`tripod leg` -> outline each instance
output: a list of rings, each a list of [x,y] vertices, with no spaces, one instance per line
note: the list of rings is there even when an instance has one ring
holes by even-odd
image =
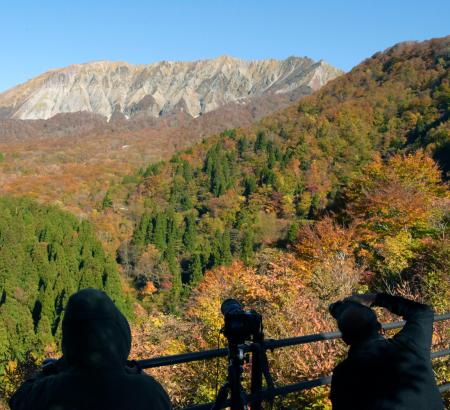
[[[229,384],[230,383],[226,382],[220,388],[218,393],[214,404],[211,408],[211,410],[217,410],[221,409],[222,405],[226,402],[230,388]]]
[[[253,399],[251,405],[252,410],[262,410],[262,401],[261,397],[262,385],[262,351],[260,343],[254,343],[252,346],[251,379],[251,392]]]

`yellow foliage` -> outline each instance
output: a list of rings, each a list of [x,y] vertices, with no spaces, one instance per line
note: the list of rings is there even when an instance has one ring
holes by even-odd
[[[414,247],[414,242],[410,232],[406,230],[402,230],[396,236],[389,236],[385,238],[383,247],[381,253],[384,259],[382,264],[393,273],[399,273],[409,265],[409,261],[414,255],[413,249]]]

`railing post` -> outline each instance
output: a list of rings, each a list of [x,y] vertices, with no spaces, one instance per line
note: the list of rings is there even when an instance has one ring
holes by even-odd
[[[262,352],[262,346],[258,343],[253,343],[251,347],[252,356],[251,365],[251,394],[254,398],[251,405],[251,410],[261,410],[262,404],[262,396],[261,398],[262,390]]]

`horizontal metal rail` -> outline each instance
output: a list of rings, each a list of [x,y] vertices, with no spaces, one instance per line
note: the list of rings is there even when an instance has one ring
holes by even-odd
[[[149,359],[139,360],[137,362],[141,368],[153,368],[216,358],[228,356],[228,349],[224,348],[220,349],[213,349],[190,353],[186,353]],[[269,350],[321,341],[330,340],[341,338],[341,332],[335,331],[276,340],[270,339],[264,341],[264,349]],[[284,396],[288,394],[303,390],[330,384],[331,382],[331,376],[326,376],[311,380],[303,381],[293,384],[274,388],[270,391],[265,389],[260,393],[263,400],[267,400],[277,396]],[[384,330],[390,330],[403,327],[406,321],[397,321],[381,325]],[[431,352],[430,359],[436,359],[450,355],[450,349],[444,349],[439,351]],[[182,410],[209,410],[214,403],[206,403],[185,408]],[[445,314],[435,315],[434,322],[444,321],[450,319],[450,312]],[[441,393],[450,390],[450,383],[446,383],[438,387]],[[230,405],[230,401],[226,401],[221,408],[225,408]],[[252,402],[252,395],[247,395],[248,402]],[[245,346],[245,350],[250,351],[250,346]]]
[[[228,351],[225,347],[221,349],[213,349],[196,352],[165,356],[149,359],[139,360],[137,362],[141,368],[148,368],[159,367],[210,359],[221,357],[226,357]],[[264,342],[264,347],[268,350],[273,350],[277,348],[292,346],[319,341],[331,340],[340,338],[343,335],[338,331],[333,332],[328,332],[276,340],[269,339]],[[403,327],[406,321],[396,321],[398,322],[387,323],[382,325],[384,330],[390,330]],[[435,315],[434,321],[436,322],[448,320],[450,319],[450,313],[439,315]]]
[[[444,349],[439,351],[431,352],[431,359],[435,359],[450,355],[450,349]]]
[[[281,396],[285,396],[291,393],[294,393],[299,391],[313,388],[331,384],[331,376],[325,376],[312,380],[304,381],[297,383],[275,388],[270,392],[268,390],[264,390],[260,393],[263,400],[267,400],[272,397]],[[210,410],[214,402],[196,405],[184,408],[183,410]],[[439,390],[441,394],[446,391],[450,390],[450,382],[439,386]],[[226,401],[221,408],[225,408],[230,405],[230,401]],[[253,396],[248,395],[249,402],[251,402]]]
[[[447,384],[440,385],[439,388],[440,393],[443,393],[450,390],[450,383],[445,383]]]
[[[303,390],[312,388],[317,387],[331,383],[331,376],[327,376],[312,380],[300,382],[295,384],[279,387],[274,388],[272,391],[264,390],[260,393],[263,400],[267,400],[273,397],[280,396],[284,396],[288,394]],[[184,408],[183,410],[210,410],[214,403],[213,402],[209,403],[196,405]],[[225,408],[231,404],[229,400],[223,404],[222,408]],[[248,395],[247,398],[250,403],[253,397],[252,395]]]

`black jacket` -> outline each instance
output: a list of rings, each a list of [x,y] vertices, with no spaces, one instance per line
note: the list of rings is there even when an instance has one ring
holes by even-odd
[[[160,384],[148,375],[126,367],[126,362],[131,346],[131,332],[127,321],[105,293],[92,289],[85,289],[71,296],[68,303],[63,321],[63,338],[62,342],[63,358],[57,362],[45,368],[34,377],[26,381],[10,399],[11,410],[165,410],[171,409],[169,397]]]
[[[402,316],[407,321],[403,329],[390,339],[386,339],[380,336],[375,336],[366,340],[355,346],[351,346],[347,358],[334,368],[330,397],[335,410],[443,410],[443,403],[432,371],[430,355],[433,327],[433,311],[428,306],[399,297],[382,294],[378,294],[374,305],[386,308],[394,314]]]

